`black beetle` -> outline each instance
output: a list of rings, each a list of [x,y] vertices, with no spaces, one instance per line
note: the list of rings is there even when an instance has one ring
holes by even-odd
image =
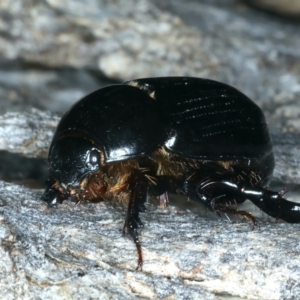
[[[56,130],[49,150],[50,176],[47,182],[47,189],[41,198],[52,206],[70,197],[77,201],[92,201],[100,198],[128,205],[125,227],[134,240],[138,251],[138,267],[142,266],[142,252],[138,237],[137,229],[143,225],[138,213],[146,211],[145,204],[149,195],[167,199],[167,193],[179,193],[195,201],[199,201],[214,212],[234,213],[250,219],[256,225],[256,220],[251,214],[231,208],[230,204],[244,202],[247,198],[270,216],[292,222],[300,222],[300,206],[283,198],[285,191],[275,192],[265,188],[270,180],[274,167],[274,159],[271,141],[264,115],[258,106],[238,90],[226,84],[206,79],[183,77],[163,77],[138,79],[119,84],[108,86],[93,92],[74,104],[61,120]]]

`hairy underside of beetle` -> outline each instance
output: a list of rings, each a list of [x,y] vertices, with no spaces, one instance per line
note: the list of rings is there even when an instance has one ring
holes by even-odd
[[[239,161],[235,160],[219,161],[201,160],[182,158],[175,154],[168,152],[163,146],[152,154],[151,158],[141,158],[130,160],[104,164],[101,169],[87,176],[82,183],[82,187],[79,192],[74,191],[70,193],[72,198],[77,202],[91,202],[102,199],[117,203],[125,207],[127,206],[129,201],[136,174],[138,171],[143,176],[148,183],[150,188],[156,185],[158,176],[168,176],[178,179],[187,180],[200,185],[202,181],[206,181],[209,175],[210,181],[215,177],[229,176],[237,183],[247,181],[253,186],[261,185],[266,176],[262,171],[257,171],[246,168],[247,162],[243,164]],[[59,184],[55,182],[54,188],[61,190]],[[239,168],[240,172],[236,172],[237,168]],[[177,191],[181,193],[179,186]]]

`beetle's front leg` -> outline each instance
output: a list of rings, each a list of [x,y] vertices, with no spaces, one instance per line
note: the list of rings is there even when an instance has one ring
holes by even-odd
[[[148,183],[145,177],[141,172],[137,171],[134,175],[131,182],[130,187],[131,192],[130,199],[128,206],[127,217],[124,226],[124,231],[126,228],[133,239],[137,249],[138,255],[138,264],[137,269],[142,268],[143,261],[141,245],[139,240],[138,235],[137,229],[143,227],[143,224],[139,216],[139,212],[145,212],[146,210],[145,203],[147,199],[148,189]]]
[[[62,203],[63,200],[67,198],[66,196],[62,194],[59,190],[55,189],[53,186],[55,183],[55,181],[52,177],[48,178],[46,182],[46,186],[47,186],[45,191],[41,198],[41,200],[45,201],[50,207],[56,206],[58,204]]]

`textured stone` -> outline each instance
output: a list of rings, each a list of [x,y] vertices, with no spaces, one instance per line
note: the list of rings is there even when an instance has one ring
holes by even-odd
[[[275,179],[282,182],[291,183],[299,186],[300,182],[300,134],[292,134],[283,134],[273,135],[273,140],[276,165],[273,176]]]
[[[259,228],[251,230],[251,223],[231,223],[224,219],[212,220],[184,211],[173,208],[169,210],[158,209],[151,213],[141,214],[146,226],[141,233],[144,258],[143,272],[135,271],[137,264],[136,248],[130,238],[122,235],[124,213],[104,202],[77,206],[68,201],[56,208],[50,209],[38,199],[43,191],[30,189],[0,181],[1,198],[0,203],[0,250],[1,254],[0,269],[0,295],[6,299],[78,299],[93,298],[136,299],[140,297],[147,299],[171,297],[171,299],[223,299],[218,295],[226,294],[253,299],[291,299],[298,297],[299,289],[300,268],[298,258],[300,254],[298,225],[261,223]]]
[[[27,113],[17,113],[11,112],[4,115],[0,116],[0,150],[5,150],[17,153],[21,153],[26,156],[33,157],[46,157],[48,152],[48,148],[50,144],[54,131],[60,118],[55,116],[48,112],[43,112],[32,108],[32,111]]]
[[[194,75],[208,77],[215,67],[216,61],[208,52],[203,52],[201,45],[203,41],[201,33],[185,25],[181,20],[167,13],[163,13],[149,1],[116,1],[112,2],[91,0],[78,2],[70,1],[42,0],[37,2],[32,0],[19,0],[12,2],[8,0],[3,0],[0,4],[0,32],[1,54],[0,64],[5,71],[0,72],[0,97],[10,100],[6,105],[0,103],[0,107],[4,112],[8,106],[15,110],[22,110],[26,102],[38,108],[45,108],[56,112],[65,111],[70,104],[89,92],[115,80],[127,80],[131,78],[164,75]]]

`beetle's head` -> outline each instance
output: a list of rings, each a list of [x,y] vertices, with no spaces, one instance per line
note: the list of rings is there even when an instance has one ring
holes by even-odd
[[[63,137],[54,143],[49,154],[50,172],[52,177],[56,180],[60,187],[60,190],[71,195],[72,196],[77,195],[86,188],[90,176],[99,170],[101,165],[101,159],[100,152],[94,144],[90,141],[79,137],[67,136],[68,137]]]

